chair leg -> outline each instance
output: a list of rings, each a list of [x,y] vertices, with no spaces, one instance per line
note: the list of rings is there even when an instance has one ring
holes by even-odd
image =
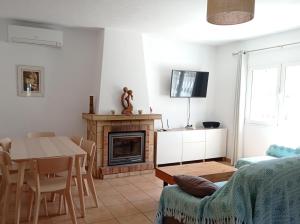
[[[62,192],[59,196],[59,206],[58,211],[59,215],[62,215],[62,207],[63,209],[62,205],[64,205],[65,213],[66,214],[68,214],[68,211],[66,202],[65,197],[63,193]]]
[[[68,207],[65,195],[63,195],[63,199],[65,211],[65,214],[68,214]]]
[[[45,215],[48,216],[49,216],[48,211],[47,200],[47,196],[45,193],[44,198],[44,205]]]
[[[28,218],[28,222],[30,222],[32,214],[32,211],[34,199],[34,192],[30,191],[29,206],[27,217]]]
[[[86,179],[83,179],[83,186],[84,194],[85,196],[89,196],[89,192],[87,188],[87,183]]]
[[[34,213],[34,219],[33,223],[36,224],[38,224],[39,210],[40,206],[41,196],[39,192],[35,192],[35,198]]]
[[[60,216],[62,213],[62,204],[63,196],[61,193],[59,196],[59,200],[58,213]]]
[[[4,194],[5,194],[5,182],[2,180],[1,179],[0,186],[0,204],[2,202]]]
[[[74,182],[74,185],[77,186],[77,178],[75,177],[73,178],[72,178]]]
[[[51,194],[51,199],[50,200],[51,202],[55,202],[56,195],[53,191]]]
[[[95,203],[97,208],[99,208],[99,204],[95,188],[93,178],[91,175],[87,175],[86,177],[89,188]]]
[[[2,218],[1,223],[5,224],[6,220],[7,211],[8,205],[7,207],[8,201],[8,197],[10,185],[8,184],[6,184],[4,192],[3,199],[2,198],[3,202],[2,213]]]
[[[68,207],[72,221],[73,224],[77,224],[77,221],[75,213],[73,201],[70,190],[66,190],[65,192],[65,196],[68,206]]]

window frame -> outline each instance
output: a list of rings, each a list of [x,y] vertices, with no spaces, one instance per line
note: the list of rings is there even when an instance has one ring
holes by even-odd
[[[279,117],[281,100],[280,97],[282,89],[284,82],[282,82],[282,68],[283,68],[282,64],[275,63],[277,64],[270,64],[260,65],[248,67],[247,78],[246,101],[246,105],[245,124],[264,126],[278,126],[278,121]],[[255,70],[270,69],[272,68],[276,68],[277,70],[277,81],[276,102],[276,112],[275,117],[273,121],[263,121],[255,120],[250,118],[251,116],[252,97],[253,83],[253,71]]]
[[[282,81],[280,96],[280,104],[278,118],[278,126],[284,125],[288,124],[285,122],[284,115],[285,95],[286,93],[286,81],[287,71],[287,67],[291,66],[299,66],[300,68],[300,61],[292,61],[290,62],[286,62],[281,64],[282,68],[281,75],[281,83]]]

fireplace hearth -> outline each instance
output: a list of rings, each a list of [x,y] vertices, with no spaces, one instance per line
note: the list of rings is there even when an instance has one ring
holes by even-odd
[[[111,166],[129,164],[137,163],[141,163],[145,161],[145,131],[136,131],[132,132],[109,132],[108,135],[109,140],[108,141],[108,165]]]

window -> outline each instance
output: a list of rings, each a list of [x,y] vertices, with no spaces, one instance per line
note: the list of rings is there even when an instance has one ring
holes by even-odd
[[[300,90],[299,86],[300,82],[300,65],[293,65],[291,66],[286,66],[285,73],[284,91],[283,100],[282,114],[281,118],[281,122],[285,124],[293,124],[298,123],[299,125],[300,119]]]
[[[300,80],[300,64],[296,65],[291,65],[281,66],[285,69],[280,70],[280,67],[271,67],[255,69],[250,70],[249,76],[247,104],[248,108],[247,122],[252,123],[274,125],[295,125],[295,123],[300,124],[300,90],[299,86]]]
[[[249,117],[250,121],[258,123],[272,123],[276,120],[278,112],[278,98],[279,74],[279,68],[275,67],[274,68],[258,69],[253,69],[251,72],[251,85],[250,108],[250,115]]]

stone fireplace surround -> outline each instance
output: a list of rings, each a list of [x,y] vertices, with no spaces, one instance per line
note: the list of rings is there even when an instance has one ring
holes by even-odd
[[[94,166],[94,176],[101,179],[105,178],[122,177],[120,176],[136,175],[142,173],[148,172],[153,170],[154,166],[154,120],[161,119],[161,114],[121,115],[99,115],[82,113],[82,117],[87,121],[87,138],[92,141],[96,142],[96,148],[97,148]],[[145,131],[145,162],[133,164],[118,165],[112,166],[108,166],[108,136],[109,132],[122,132],[124,131]]]

